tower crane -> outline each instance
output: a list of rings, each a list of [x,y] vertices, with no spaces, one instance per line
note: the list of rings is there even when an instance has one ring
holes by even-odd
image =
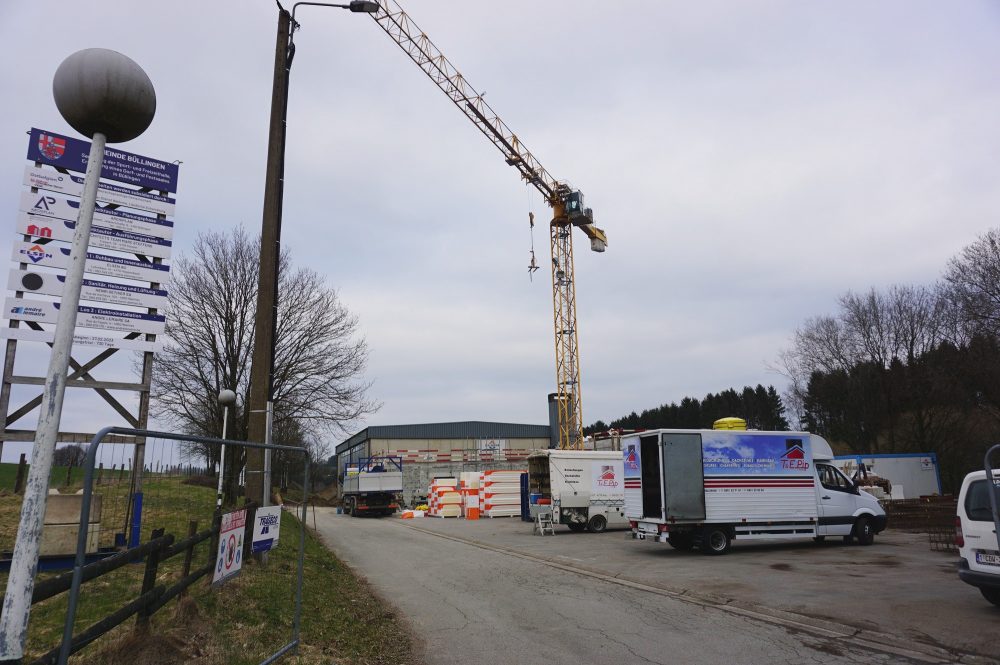
[[[582,192],[552,177],[490,106],[405,12],[395,0],[378,0],[379,10],[371,14],[372,18],[459,109],[504,155],[507,163],[518,170],[523,180],[535,187],[552,209],[550,236],[556,369],[559,448],[582,448],[583,429],[577,318],[576,309],[572,227],[578,227],[589,238],[592,251],[604,252],[607,246],[607,238],[603,230],[595,226],[592,209],[585,207]]]

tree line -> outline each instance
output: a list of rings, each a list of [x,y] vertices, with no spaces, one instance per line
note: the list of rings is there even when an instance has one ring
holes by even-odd
[[[866,453],[936,452],[945,492],[955,491],[966,473],[982,466],[984,451],[1000,437],[1000,228],[988,231],[948,261],[941,280],[929,285],[895,285],[862,293],[849,292],[839,297],[837,312],[809,319],[795,331],[791,344],[780,356],[780,364],[791,383],[785,399],[790,415],[806,429],[826,437],[839,452]]]
[[[687,396],[678,403],[674,402],[645,410],[640,413],[633,412],[608,424],[600,419],[584,429],[587,435],[611,429],[647,429],[666,428],[689,429],[710,429],[716,420],[727,417],[739,417],[747,421],[747,428],[772,431],[787,430],[789,425],[784,415],[785,410],[782,399],[774,387],[758,384],[755,388],[745,387],[740,391],[730,388],[716,394],[708,393],[702,400]]]

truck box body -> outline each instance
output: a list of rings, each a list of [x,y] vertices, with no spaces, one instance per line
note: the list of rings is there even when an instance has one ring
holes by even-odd
[[[341,483],[341,489],[345,513],[353,516],[368,515],[376,516],[392,514],[398,508],[403,485],[402,475],[402,461],[400,457],[384,456],[361,459],[358,467],[347,469]]]
[[[884,512],[872,496],[862,492],[833,467],[830,445],[819,436],[803,432],[767,432],[720,430],[655,430],[622,437],[622,452],[624,464],[626,517],[634,524],[633,537],[686,546],[689,538],[697,546],[710,525],[718,525],[728,538],[778,538],[850,536],[857,525],[879,532],[885,525]]]
[[[624,510],[624,479],[622,454],[617,451],[545,450],[532,453],[528,459],[529,479],[529,493],[532,497],[550,502],[541,506],[551,506],[554,523],[567,525],[576,530],[588,529],[597,533],[608,527],[624,527],[628,525]]]

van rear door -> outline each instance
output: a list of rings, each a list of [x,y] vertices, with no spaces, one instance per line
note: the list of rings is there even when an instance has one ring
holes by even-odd
[[[704,472],[702,441],[701,435],[696,433],[662,433],[662,453],[665,512],[666,517],[678,520],[704,520],[706,516],[705,507]]]
[[[966,544],[971,549],[968,561],[970,570],[996,575],[1000,575],[1000,556],[990,500],[987,479],[971,481],[966,491],[963,503],[966,518],[962,520],[962,529]]]

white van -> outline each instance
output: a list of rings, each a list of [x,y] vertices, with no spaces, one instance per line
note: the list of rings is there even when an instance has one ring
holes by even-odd
[[[558,450],[542,450],[528,456],[528,474],[529,496],[536,500],[540,499],[551,506],[553,522],[566,525],[573,531],[588,530],[593,533],[603,532],[610,527],[628,527],[624,511],[624,486],[622,453],[615,451]]]
[[[635,539],[668,543],[677,549],[699,549],[709,554],[727,553],[734,539],[772,539],[841,537],[869,546],[886,525],[886,514],[875,497],[860,489],[834,466],[832,450],[824,438],[805,432],[776,432],[725,430],[661,430],[633,433],[622,438],[626,513]]]
[[[989,496],[989,487],[984,470],[968,474],[963,481],[958,500],[956,523],[956,541],[961,559],[959,566],[959,576],[962,581],[978,588],[984,597],[995,605],[1000,606],[1000,553],[995,518]],[[1000,471],[994,471],[994,484],[1000,488]]]

